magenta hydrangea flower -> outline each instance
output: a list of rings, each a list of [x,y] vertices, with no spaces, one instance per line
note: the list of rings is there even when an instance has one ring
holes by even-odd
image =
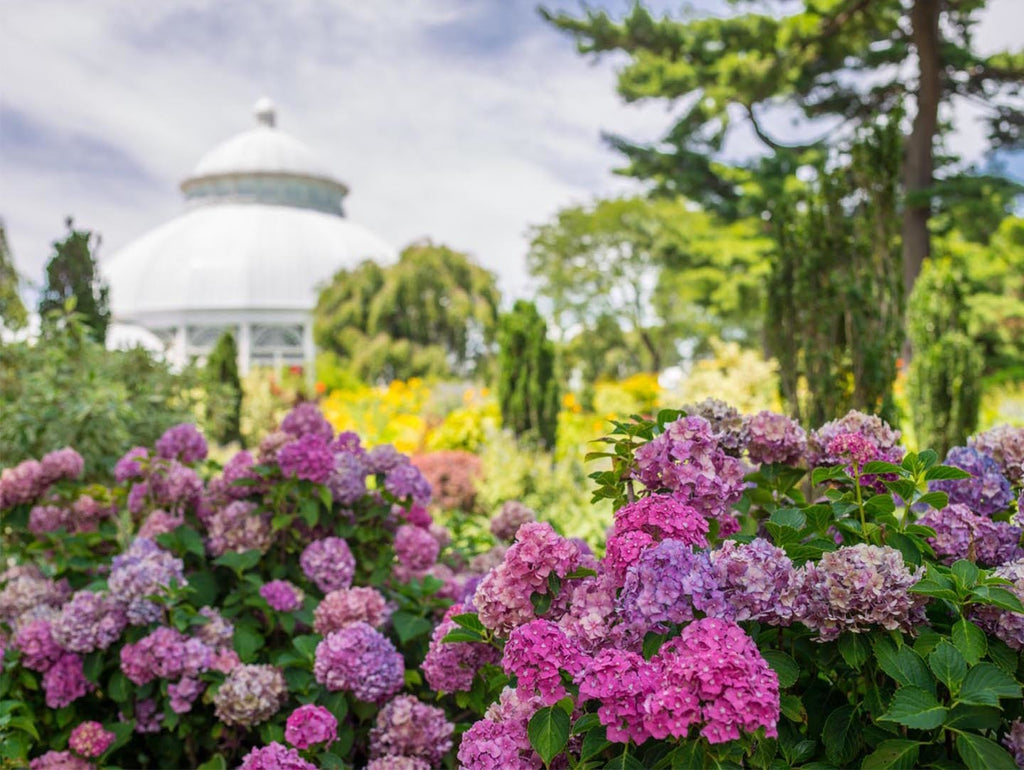
[[[474,674],[484,665],[495,664],[500,660],[500,652],[490,645],[477,642],[441,642],[450,631],[459,627],[451,618],[471,611],[466,605],[458,603],[451,606],[446,612],[441,622],[434,629],[427,654],[421,667],[425,678],[430,687],[440,692],[450,693],[471,690]]]
[[[82,757],[95,758],[102,755],[116,739],[116,734],[105,729],[101,723],[94,721],[87,721],[79,724],[72,730],[68,742],[68,747]]]
[[[451,749],[454,725],[447,720],[443,709],[427,705],[410,695],[399,695],[387,703],[378,713],[375,726],[370,733],[370,753],[372,757],[380,757],[388,754],[421,758],[432,766],[438,765],[445,754]]]
[[[192,464],[202,461],[207,457],[208,449],[207,443],[201,432],[192,424],[180,424],[170,428],[156,441],[155,448],[158,456],[165,459],[179,461],[186,464]]]
[[[108,595],[84,590],[75,593],[71,600],[62,609],[60,614],[52,622],[51,631],[54,639],[61,647],[70,652],[83,653],[106,649],[118,639],[127,624],[127,618],[120,604]]]
[[[540,770],[543,766],[539,756],[526,754],[518,734],[518,730],[507,724],[485,719],[476,722],[463,734],[458,752],[459,767],[463,770]]]
[[[507,541],[513,541],[520,526],[526,523],[536,521],[536,512],[520,502],[510,500],[504,503],[499,511],[491,520],[490,529],[493,535],[500,540]]]
[[[46,454],[40,461],[40,466],[41,483],[47,486],[61,479],[72,480],[81,476],[84,471],[84,460],[78,452],[69,446]]]
[[[317,770],[316,766],[302,758],[296,749],[287,747],[275,741],[263,747],[253,748],[244,758],[238,770]]]
[[[1013,426],[1002,424],[975,436],[968,441],[969,446],[990,457],[998,464],[1001,472],[1014,484],[1020,485],[1024,480],[1024,426]]]
[[[116,480],[121,483],[130,480],[144,478],[145,474],[143,467],[143,463],[149,459],[149,452],[146,447],[136,446],[131,449],[117,461],[114,470],[114,476]]]
[[[181,587],[187,584],[182,560],[162,549],[154,541],[139,536],[132,543],[128,550],[113,559],[108,584],[111,593],[125,609],[128,621],[131,625],[143,625],[158,621],[161,614],[160,606],[147,597],[154,595],[163,595],[172,584]]]
[[[314,611],[314,628],[316,632],[325,636],[333,631],[339,630],[355,622],[362,622],[374,627],[379,627],[385,623],[391,614],[385,598],[377,589],[370,587],[353,587],[334,590],[327,594]]]
[[[259,590],[260,596],[265,599],[272,609],[281,612],[292,612],[301,607],[304,595],[298,587],[286,580],[273,580],[261,586]]]
[[[560,673],[562,669],[574,678],[585,666],[587,659],[576,643],[567,636],[557,624],[544,619],[538,619],[516,627],[510,633],[504,649],[502,664],[506,674],[517,676],[519,690],[531,695],[537,694],[544,705],[554,704],[567,695]]]
[[[953,447],[947,454],[945,464],[959,468],[971,474],[973,478],[929,481],[929,489],[947,492],[950,504],[965,504],[976,515],[991,516],[1007,509],[1013,499],[1010,482],[1001,472],[999,465],[994,459],[972,448],[964,447]]]
[[[344,539],[336,537],[327,537],[310,543],[303,551],[299,561],[304,574],[317,585],[323,593],[351,586],[355,571],[355,561],[347,543]]]
[[[317,681],[332,691],[350,691],[360,700],[371,702],[382,702],[400,690],[404,684],[404,661],[389,639],[366,623],[357,622],[329,634],[316,646],[314,672]]]
[[[315,434],[305,434],[283,446],[277,453],[277,459],[284,476],[306,480],[319,484],[326,484],[335,466],[334,456],[329,447],[327,439]]]
[[[13,638],[13,646],[21,652],[21,662],[24,667],[40,673],[45,673],[66,653],[53,639],[50,622],[44,619],[34,619],[20,626],[16,631]]]
[[[838,435],[844,433],[856,433],[871,441],[878,450],[879,455],[871,459],[881,460],[898,464],[902,461],[904,451],[900,444],[901,433],[876,416],[863,413],[852,409],[842,418],[828,422],[809,435],[808,440],[809,463],[811,467],[824,466],[833,466],[843,464],[843,459],[829,452],[827,448],[830,442]]]
[[[910,572],[898,550],[885,546],[858,544],[823,554],[819,563],[808,562],[803,568],[803,590],[807,603],[799,619],[808,627],[819,632],[821,642],[833,640],[845,631],[860,633],[879,626],[888,630],[900,629],[910,633],[924,621],[925,597],[909,593],[909,589],[918,581],[924,570],[920,567]]]
[[[780,699],[777,676],[760,654],[752,639],[736,623],[714,618],[704,618],[688,624],[678,637],[667,641],[651,661],[650,690],[644,700],[644,728],[653,736],[660,739],[670,736],[684,738],[692,724],[702,724],[700,734],[713,744],[739,739],[741,730],[749,733],[764,727],[766,737],[776,737],[780,708]]]
[[[561,581],[580,564],[580,551],[576,544],[563,538],[546,522],[526,523],[518,530],[516,542],[509,548],[502,563],[484,577],[474,596],[473,603],[478,610],[480,620],[486,627],[505,635],[513,628],[535,618],[535,610],[531,598],[534,593],[550,594],[549,576],[554,575]],[[557,606],[564,610],[564,602]]]
[[[633,741],[639,745],[651,736],[644,722],[646,697],[654,688],[654,669],[639,653],[611,648],[598,651],[576,678],[581,700],[598,699],[600,703],[597,712],[601,724],[606,726],[608,740],[622,743]]]
[[[747,449],[750,460],[755,463],[775,463],[796,464],[806,453],[807,440],[806,433],[799,424],[787,416],[769,411],[762,411],[746,419]]]
[[[209,668],[212,660],[212,650],[199,638],[187,638],[175,628],[160,627],[138,641],[124,645],[120,652],[121,670],[134,683],[141,686],[156,678],[175,679],[185,674],[195,676]]]
[[[53,709],[61,708],[68,705],[91,690],[92,686],[84,676],[82,658],[76,654],[66,653],[43,674],[43,685],[46,705]]]
[[[704,516],[695,508],[667,495],[658,494],[642,498],[624,506],[616,511],[613,527],[606,544],[606,553],[603,565],[609,574],[621,582],[624,578],[628,567],[636,562],[642,552],[652,547],[662,540],[671,539],[687,545],[703,547],[707,545],[708,522]]]
[[[316,404],[311,402],[303,402],[296,405],[283,419],[280,426],[280,430],[295,437],[302,437],[308,435],[315,435],[327,442],[331,442],[334,437],[334,432],[332,427]]]
[[[95,770],[94,765],[85,759],[78,757],[67,751],[59,751],[51,750],[29,762],[29,770]]]
[[[927,539],[939,560],[949,565],[960,559],[968,559],[986,567],[993,567],[1024,556],[1024,552],[1019,545],[1022,529],[1007,522],[994,521],[988,517],[974,514],[967,506],[954,503],[940,510],[931,510],[919,519],[917,523],[934,529],[937,536]]]
[[[441,547],[438,542],[427,530],[408,524],[399,526],[395,535],[394,544],[396,555],[402,566],[415,573],[427,570],[436,562]]]
[[[179,681],[168,684],[168,693],[171,708],[175,713],[182,714],[190,712],[194,702],[206,689],[206,682],[184,675]]]
[[[337,738],[338,722],[335,717],[327,708],[313,704],[306,704],[295,709],[287,718],[285,730],[285,738],[289,744],[299,749],[307,749],[320,744],[324,744],[328,746]]]
[[[215,711],[217,717],[226,724],[235,724],[247,727],[264,722],[274,716],[287,698],[287,685],[281,670],[269,665],[239,665],[230,672],[214,697]]]
[[[429,483],[418,468],[406,461],[388,470],[385,475],[384,488],[393,495],[400,500],[408,500],[413,504],[425,506],[430,503],[432,491]]]
[[[635,476],[651,491],[667,490],[674,497],[698,510],[705,516],[719,521],[719,534],[725,536],[738,530],[738,523],[729,512],[732,505],[739,500],[745,487],[743,466],[737,459],[729,456],[718,446],[707,420],[701,417],[693,416],[682,418],[666,426],[664,432],[635,451]]]

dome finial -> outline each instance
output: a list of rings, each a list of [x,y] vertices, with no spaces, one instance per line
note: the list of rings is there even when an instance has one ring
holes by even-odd
[[[253,112],[259,124],[268,127],[273,128],[276,123],[276,111],[273,103],[268,97],[264,96],[257,100],[253,108]]]

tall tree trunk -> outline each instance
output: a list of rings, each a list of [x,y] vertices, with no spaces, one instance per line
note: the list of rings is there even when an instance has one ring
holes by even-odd
[[[930,202],[923,196],[932,183],[933,165],[933,143],[938,123],[938,108],[941,97],[941,63],[939,21],[941,0],[915,0],[911,13],[912,37],[919,63],[919,82],[917,96],[917,109],[911,133],[906,142],[903,161],[903,185],[908,201],[905,207],[902,226],[904,287],[908,297],[925,259],[930,255],[930,242],[928,224],[931,212]]]

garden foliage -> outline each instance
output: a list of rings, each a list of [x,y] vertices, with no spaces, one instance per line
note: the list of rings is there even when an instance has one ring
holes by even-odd
[[[559,385],[556,377],[554,347],[547,337],[547,326],[534,304],[523,300],[518,300],[511,311],[500,318],[498,337],[500,348],[497,392],[503,425],[519,436],[533,433],[547,449],[553,448],[555,444],[559,406]]]

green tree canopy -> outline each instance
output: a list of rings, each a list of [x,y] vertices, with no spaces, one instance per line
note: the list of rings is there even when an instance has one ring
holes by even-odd
[[[499,332],[499,368],[497,393],[504,426],[519,436],[535,434],[546,448],[551,449],[555,447],[559,407],[559,388],[555,370],[555,347],[547,337],[547,325],[532,302],[518,300],[511,311],[501,317]]]
[[[563,337],[590,336],[603,325],[602,336],[608,338],[608,319],[618,319],[623,342],[630,336],[643,350],[641,369],[656,371],[679,360],[678,346],[681,339],[705,339],[713,335],[745,340],[758,338],[763,307],[762,284],[768,268],[769,241],[761,236],[759,223],[750,219],[726,223],[682,200],[636,198],[600,200],[590,206],[563,209],[552,222],[533,229],[528,259],[529,271],[540,280],[539,294],[551,302],[553,318]],[[627,362],[622,356],[612,356],[617,367]]]
[[[238,367],[238,350],[234,335],[231,330],[227,330],[220,337],[207,358],[205,369],[205,374],[210,382],[222,388],[227,395],[228,405],[220,425],[213,438],[221,444],[236,442],[244,446],[244,442],[241,433],[241,413],[243,397],[243,390]]]
[[[9,247],[4,226],[0,220],[0,328],[19,329],[23,327],[27,320],[27,313],[19,295],[19,277],[15,268],[12,254]]]
[[[617,77],[619,92],[627,100],[666,99],[679,109],[674,123],[661,141],[645,144],[614,136],[609,139],[630,161],[624,173],[653,182],[660,191],[685,196],[730,217],[760,213],[798,167],[825,154],[836,139],[849,138],[858,127],[907,103],[914,108],[913,118],[904,128],[901,176],[905,200],[902,226],[904,283],[908,291],[930,249],[928,222],[940,194],[957,197],[956,165],[941,172],[943,186],[934,186],[936,167],[941,164],[936,140],[949,133],[950,124],[942,119],[955,99],[968,99],[985,111],[991,148],[1019,145],[1024,121],[1020,98],[1024,74],[1024,51],[1005,51],[986,56],[978,52],[973,33],[987,0],[802,0],[766,5],[748,0],[733,0],[738,13],[725,17],[656,18],[638,2],[620,22],[601,10],[587,10],[582,17],[541,11],[552,23],[575,36],[581,53],[623,52],[630,58]],[[754,137],[761,155],[740,162],[728,161],[722,151],[733,127],[741,127]],[[805,123],[804,130],[779,129],[795,121]],[[811,138],[792,141],[792,134]]]
[[[320,293],[314,316],[314,329],[317,345],[346,361],[359,376],[368,381],[387,381],[415,376],[471,376],[480,372],[491,356],[500,298],[494,274],[474,263],[470,256],[428,241],[407,246],[394,266],[383,267],[368,261],[354,269],[340,271]]]
[[[73,220],[69,217],[66,221],[68,232],[66,239],[53,243],[54,252],[46,267],[46,282],[39,300],[39,313],[45,319],[51,311],[63,309],[69,300],[74,299],[76,312],[80,315],[95,340],[101,343],[105,341],[111,315],[109,307],[109,289],[98,273],[94,252],[101,240],[88,230],[76,230],[73,225]]]

